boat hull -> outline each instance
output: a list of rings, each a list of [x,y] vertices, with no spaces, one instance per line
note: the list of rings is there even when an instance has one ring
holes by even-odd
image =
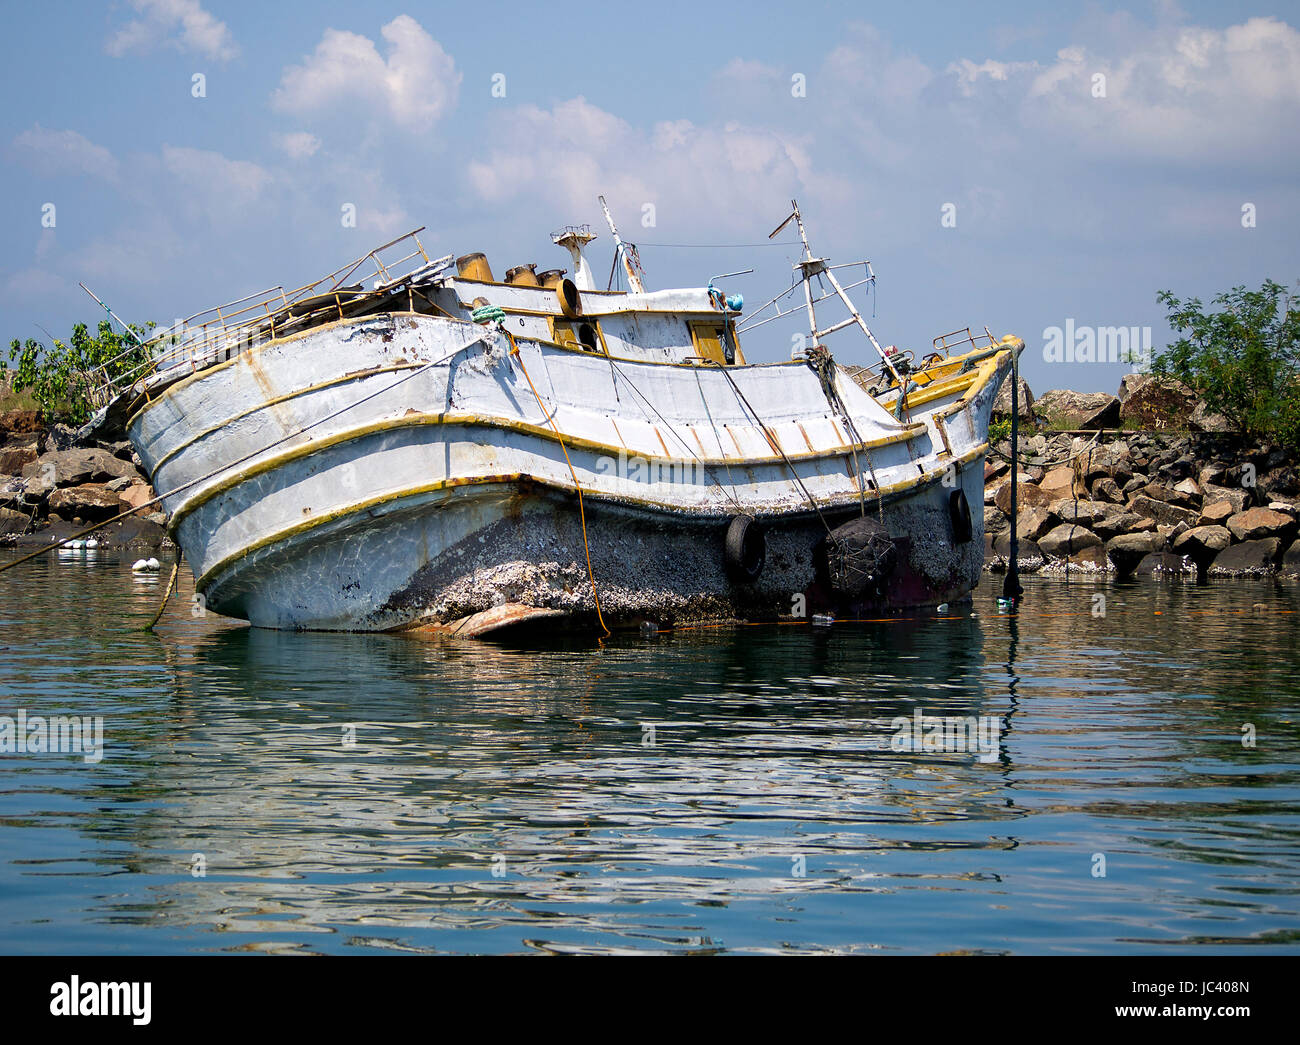
[[[395,630],[431,624],[451,624],[500,605],[519,605],[560,612],[577,622],[595,618],[595,591],[607,626],[654,622],[662,625],[713,620],[767,620],[846,608],[816,584],[813,549],[831,528],[858,514],[844,509],[819,516],[785,516],[764,520],[765,564],[753,584],[730,580],[724,554],[727,519],[669,515],[587,498],[580,514],[575,496],[517,480],[396,499],[379,515],[346,518],[305,540],[277,542],[224,569],[203,586],[209,607],[264,627],[324,630]],[[947,504],[951,490],[935,482],[884,508],[883,518],[900,551],[899,561],[880,597],[856,603],[854,613],[932,605],[963,598],[978,583],[982,561],[982,535],[956,543]]]
[[[981,565],[983,464],[992,399],[1010,363],[1011,351],[988,355],[964,387],[899,423],[843,377],[840,389],[854,424],[835,417],[813,372],[799,364],[732,369],[617,362],[536,342],[515,342],[498,331],[417,316],[350,322],[270,344],[160,390],[130,421],[127,432],[149,468],[208,609],[265,627],[324,630],[394,630],[450,624],[503,605],[520,605],[581,621],[601,610],[607,624],[765,618],[817,612],[835,602],[816,580],[813,549],[830,529],[864,511],[881,522],[899,550],[898,565],[881,590],[855,610],[883,611],[959,600],[978,583]],[[737,514],[753,517],[765,532],[766,564],[752,584],[733,581],[724,558],[726,528]],[[970,537],[955,532],[952,499],[958,490],[974,508]]]

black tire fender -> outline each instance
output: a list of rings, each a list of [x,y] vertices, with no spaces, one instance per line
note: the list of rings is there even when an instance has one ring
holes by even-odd
[[[756,581],[761,574],[765,563],[766,552],[765,539],[762,527],[751,516],[741,515],[732,518],[727,529],[724,550],[724,560],[727,576],[735,583],[747,584]]]
[[[957,489],[949,493],[948,504],[955,543],[964,543],[969,541],[973,534],[973,527],[970,506],[963,490]]]

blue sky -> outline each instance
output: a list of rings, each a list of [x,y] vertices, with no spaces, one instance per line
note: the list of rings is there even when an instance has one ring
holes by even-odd
[[[799,197],[816,249],[836,261],[871,258],[880,282],[865,311],[882,342],[925,351],[934,335],[971,324],[1026,338],[1025,373],[1035,389],[1115,390],[1125,365],[1045,361],[1047,327],[1149,326],[1157,348],[1168,338],[1156,291],[1203,296],[1268,277],[1295,284],[1300,207],[1300,14],[1295,5],[1222,3],[1065,5],[670,3],[604,10],[536,4],[222,3],[217,0],[125,0],[9,7],[1,45],[9,103],[0,114],[4,250],[0,258],[0,331],[6,343],[98,317],[77,283],[84,281],[126,318],[164,322],[275,283],[296,287],[418,224],[434,253],[487,252],[498,276],[517,263],[566,264],[547,234],[561,224],[590,221],[602,237],[591,248],[597,272],[609,271],[609,244],[595,196],[604,191],[626,238],[641,243],[649,287],[702,284],[711,274],[754,266],[756,273],[725,282],[753,307],[789,283],[790,246],[706,249],[663,246],[760,243]],[[752,361],[785,358],[795,322],[764,326],[744,342]],[[830,340],[837,359],[869,363],[867,344],[849,330]],[[356,205],[356,228],[341,224],[343,204]],[[54,203],[54,228],[42,227],[44,204]]]

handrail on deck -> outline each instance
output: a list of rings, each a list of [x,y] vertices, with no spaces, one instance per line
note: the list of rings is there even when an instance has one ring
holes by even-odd
[[[312,314],[317,308],[310,308],[299,316],[292,316],[293,308],[315,297],[332,297],[341,317],[345,296],[350,300],[375,294],[424,270],[437,274],[417,234],[426,230],[424,225],[372,249],[354,261],[289,292],[279,285],[205,309],[153,335],[143,346],[149,357],[122,373],[111,373],[110,367],[139,349],[136,345],[84,374],[90,384],[90,398],[97,407],[105,405],[125,388],[130,387],[155,372],[188,363],[193,371],[247,349],[260,341],[274,338],[278,327]],[[374,265],[355,291],[343,283],[368,261]],[[410,240],[415,247],[394,260],[384,260],[383,253]],[[369,292],[362,288],[373,278],[374,286]]]
[[[933,339],[932,343],[935,351],[947,356],[952,354],[952,350],[968,344],[973,348],[979,348],[986,344],[990,346],[996,344],[996,340],[986,326],[983,334],[972,334],[971,329],[967,327],[945,333]],[[957,337],[957,335],[965,335],[955,341],[950,342],[946,339]]]

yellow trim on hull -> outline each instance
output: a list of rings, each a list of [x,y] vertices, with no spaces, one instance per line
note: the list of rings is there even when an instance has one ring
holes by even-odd
[[[195,589],[200,592],[206,588],[214,574],[265,548],[319,528],[339,519],[367,512],[382,505],[431,493],[470,487],[527,482],[569,494],[576,493],[574,486],[558,481],[539,478],[518,473],[442,480],[376,496],[280,529],[221,559],[195,579]],[[988,443],[982,443],[955,461],[944,461],[942,467],[883,487],[875,492],[874,497],[892,499],[919,487],[942,481],[950,464],[963,466],[987,453]],[[635,499],[585,490],[585,495],[592,500],[640,509],[653,509],[688,516],[701,514],[680,507],[643,499]],[[860,504],[860,495],[855,489],[835,498],[819,502],[818,507],[824,510],[850,509]],[[783,512],[788,516],[809,514],[811,509],[798,512]],[[724,511],[718,515],[719,522],[727,515]]]
[[[526,422],[471,413],[439,412],[410,414],[389,418],[337,432],[328,437],[298,445],[257,462],[203,489],[177,508],[169,525],[174,533],[181,520],[217,496],[254,477],[327,449],[372,435],[414,427],[438,425],[475,426],[510,431],[558,443],[559,439],[551,428]],[[924,422],[914,422],[892,435],[854,445],[843,445],[822,451],[743,458],[693,458],[702,467],[745,467],[780,464],[783,460],[800,461],[849,456],[858,451],[867,451],[921,437],[928,430]],[[613,457],[625,454],[650,462],[682,463],[683,458],[629,452],[628,448],[575,436],[565,436],[565,443],[569,446]]]
[[[183,450],[235,422],[263,410],[321,390],[379,374],[419,368],[426,364],[420,363],[408,363],[373,368],[368,370],[353,372],[338,378],[304,387],[292,393],[272,398],[238,413],[192,436],[164,454],[153,467],[150,474],[151,483],[162,466]]]

